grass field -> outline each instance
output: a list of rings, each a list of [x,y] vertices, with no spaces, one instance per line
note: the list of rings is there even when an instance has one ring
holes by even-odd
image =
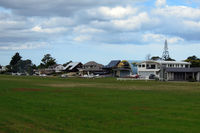
[[[196,133],[200,132],[200,83],[178,82],[134,81],[118,81],[114,78],[96,79],[82,79],[74,78],[66,79],[56,78],[8,76],[0,76],[0,133]]]

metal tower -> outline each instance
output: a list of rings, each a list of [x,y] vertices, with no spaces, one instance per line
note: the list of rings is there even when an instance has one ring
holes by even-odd
[[[169,57],[168,45],[167,40],[165,40],[164,49],[162,56],[162,60],[166,60],[169,59],[170,55]]]

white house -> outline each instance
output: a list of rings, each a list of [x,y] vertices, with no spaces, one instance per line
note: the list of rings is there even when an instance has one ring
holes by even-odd
[[[153,74],[157,77],[160,78],[161,72],[163,67],[164,68],[190,68],[190,64],[189,62],[185,62],[181,61],[180,62],[176,61],[159,61],[147,60],[149,61],[140,62],[142,63],[137,63],[138,73],[141,77],[145,78],[149,77],[152,73]]]
[[[0,66],[0,72],[2,72],[6,71],[6,66]]]
[[[54,69],[56,73],[62,72],[64,70],[64,66],[60,64],[58,64]]]

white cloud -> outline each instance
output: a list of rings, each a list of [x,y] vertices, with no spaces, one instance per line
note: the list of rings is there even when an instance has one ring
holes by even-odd
[[[106,0],[107,5],[101,1],[99,5],[95,5],[94,1],[90,0],[87,2],[85,1],[81,3],[86,2],[85,7],[77,10],[71,9],[74,6],[68,6],[73,13],[67,11],[69,10],[59,9],[58,13],[55,9],[55,15],[52,10],[50,15],[48,12],[37,16],[31,15],[24,15],[24,11],[21,16],[14,11],[17,9],[11,9],[11,14],[1,13],[0,11],[0,46],[7,42],[14,44],[18,43],[21,47],[20,43],[22,44],[35,41],[41,41],[46,40],[47,43],[54,41],[54,45],[60,41],[65,40],[65,42],[80,43],[87,41],[92,44],[113,43],[120,45],[130,43],[134,43],[138,45],[144,44],[155,43],[163,44],[164,40],[167,39],[169,43],[181,43],[189,40],[193,41],[200,40],[198,34],[200,31],[200,9],[186,6],[171,6],[167,5],[165,0],[156,0],[156,6],[143,8],[135,4],[129,4],[121,2],[119,4],[109,5]],[[72,1],[67,1],[77,8],[81,6],[80,1],[76,0],[76,2]],[[91,1],[94,5],[93,6],[89,5]],[[11,46],[16,49],[15,45]],[[40,11],[44,11],[43,7]],[[7,49],[3,45],[2,48]],[[61,3],[66,3],[61,0]],[[38,0],[37,3],[41,3]],[[47,5],[46,8],[50,8]]]
[[[73,31],[76,33],[94,33],[92,34],[99,33],[103,33],[104,31],[104,30],[90,27],[88,26],[83,25],[75,27]]]
[[[34,27],[30,30],[36,32],[49,33],[55,33],[67,31],[67,28],[62,27],[52,28],[43,28],[40,26],[36,26]]]
[[[51,17],[47,19],[44,19],[42,23],[41,24],[42,26],[51,27],[67,26],[70,26],[75,24],[76,23],[74,19],[73,18],[65,17]]]
[[[72,16],[78,12],[79,11],[80,11],[91,8],[97,8],[103,6],[110,6],[110,7],[118,5],[127,5],[132,4],[136,2],[143,2],[144,0],[99,0],[60,0],[56,1],[42,0],[13,0],[15,1],[9,0],[1,0],[0,3],[1,7],[5,7],[3,8],[9,9],[17,14],[19,14],[23,16],[45,16],[43,17],[50,16]]]
[[[146,12],[142,12],[144,13],[141,13],[136,16],[131,17],[127,19],[117,20],[113,20],[110,22],[114,25],[113,26],[119,29],[130,30],[139,30],[142,26],[142,25],[150,22],[150,19],[147,13]]]
[[[102,15],[105,17],[118,18],[123,18],[127,16],[135,14],[137,11],[137,9],[135,8],[129,7],[131,6],[123,7],[118,6],[113,8],[105,7],[100,7],[97,11]]]
[[[164,8],[158,8],[153,10],[153,14],[161,16],[170,17],[184,18],[187,19],[200,19],[200,9],[190,7],[184,6],[167,6]]]
[[[47,43],[43,42],[34,42],[30,43],[26,43],[21,45],[14,45],[0,46],[0,50],[21,50],[34,49],[43,47],[47,46]]]
[[[194,32],[195,31],[200,32],[200,21],[195,22],[197,21],[190,21],[186,20],[182,22],[184,23],[183,24],[191,30],[189,31],[193,31]]]
[[[156,0],[155,6],[156,5],[157,7],[161,7],[166,5],[166,0]]]
[[[91,40],[91,36],[87,35],[81,35],[79,36],[74,38],[74,41],[81,42],[87,41]]]
[[[176,44],[184,41],[184,39],[179,37],[169,37],[161,34],[157,34],[149,33],[148,34],[144,34],[143,36],[143,40],[147,43],[155,42],[158,43],[163,43],[165,39],[166,40],[167,39],[169,43],[174,44]]]

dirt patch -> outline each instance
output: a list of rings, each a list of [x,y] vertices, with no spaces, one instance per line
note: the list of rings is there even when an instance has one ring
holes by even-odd
[[[94,84],[86,84],[74,83],[70,83],[68,84],[40,84],[41,86],[54,87],[93,87],[96,85]]]
[[[41,89],[37,89],[29,88],[15,88],[11,90],[16,91],[24,92],[27,91],[36,92],[34,91],[38,92],[36,91],[41,91]]]
[[[131,85],[122,85],[105,83],[63,83],[65,84],[61,83],[60,84],[58,83],[56,84],[38,84],[41,86],[51,87],[62,88],[69,88],[73,87],[71,88],[78,87],[89,87],[102,88],[113,89],[128,90],[150,90],[153,88],[145,87],[138,87]]]
[[[170,84],[164,84],[146,85],[142,85],[126,84],[122,84],[98,83],[75,83],[71,82],[69,83],[60,83],[42,84],[37,84],[40,86],[50,87],[57,88],[73,88],[80,87],[97,88],[111,89],[124,90],[143,90],[148,91],[152,90],[161,91],[175,91],[173,90],[180,91],[198,91],[198,92],[200,91],[199,86],[195,86],[191,88],[192,87],[182,85],[176,86],[178,85]],[[60,89],[56,90],[59,91],[59,90]]]

